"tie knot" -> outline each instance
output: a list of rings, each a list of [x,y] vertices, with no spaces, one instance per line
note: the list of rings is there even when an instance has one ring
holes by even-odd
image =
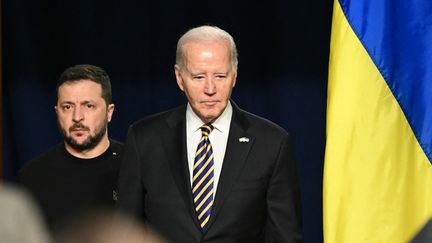
[[[205,124],[202,126],[201,127],[202,136],[208,136],[214,128],[211,124]]]

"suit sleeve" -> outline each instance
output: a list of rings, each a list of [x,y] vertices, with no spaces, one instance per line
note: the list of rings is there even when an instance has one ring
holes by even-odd
[[[132,125],[128,131],[127,139],[126,140],[125,153],[124,153],[118,181],[119,193],[117,204],[118,209],[124,213],[128,214],[134,217],[139,218],[144,217],[143,208],[143,204],[144,190],[143,185],[141,181],[141,170],[140,159],[137,147],[135,136],[135,132]]]
[[[287,243],[298,243],[303,241],[302,230],[301,209],[300,190],[296,163],[293,158],[292,149],[292,145],[287,134],[281,144],[279,152],[276,158],[276,162],[271,179],[270,180],[267,193],[267,211],[268,215],[266,225],[265,233],[266,243],[282,242]]]

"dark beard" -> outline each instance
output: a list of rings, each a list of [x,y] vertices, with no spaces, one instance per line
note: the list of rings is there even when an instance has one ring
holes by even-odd
[[[60,128],[60,130],[64,138],[64,141],[71,147],[75,150],[81,152],[83,151],[92,149],[98,145],[101,141],[107,130],[107,122],[104,122],[104,126],[99,130],[98,130],[94,136],[89,136],[82,144],[78,144],[71,136],[67,136],[65,131],[63,130],[65,129]]]

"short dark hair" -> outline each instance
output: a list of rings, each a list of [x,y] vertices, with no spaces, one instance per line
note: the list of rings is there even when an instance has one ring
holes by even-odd
[[[102,97],[105,101],[107,105],[112,104],[112,97],[111,84],[110,79],[107,73],[101,68],[93,65],[85,64],[79,64],[81,65],[76,65],[68,68],[61,74],[56,87],[57,95],[58,99],[58,93],[59,87],[65,83],[70,82],[76,82],[84,80],[90,80],[101,85],[102,91]]]

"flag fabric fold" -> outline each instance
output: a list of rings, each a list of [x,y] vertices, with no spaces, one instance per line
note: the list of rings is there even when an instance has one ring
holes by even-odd
[[[401,0],[335,0],[334,4],[329,66],[329,81],[328,88],[326,146],[323,195],[324,229],[324,240],[329,243],[346,242],[407,242],[416,234],[432,215],[432,16],[432,0],[405,1]]]

